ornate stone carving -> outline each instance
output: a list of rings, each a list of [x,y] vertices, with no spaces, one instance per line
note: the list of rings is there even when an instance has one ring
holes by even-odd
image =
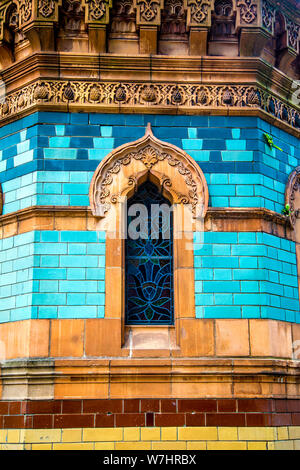
[[[214,6],[214,12],[212,16],[212,20],[211,39],[213,40],[215,39],[219,41],[223,38],[225,39],[234,37],[235,31],[235,27],[236,13],[233,8],[232,0],[216,0]]]
[[[116,0],[113,4],[111,15],[111,22],[110,29],[111,33],[136,33],[136,13],[134,7],[133,0]]]
[[[296,51],[298,52],[299,46],[299,38],[300,26],[288,18],[286,18],[286,22],[288,39],[288,46],[292,48]]]
[[[263,0],[262,5],[262,21],[263,25],[269,32],[273,34],[274,30],[275,8],[269,1],[265,0]]]
[[[161,11],[163,4],[163,0],[134,0],[134,4],[137,11],[137,24],[146,25],[159,25],[161,18]]]
[[[39,0],[38,5],[38,10],[39,14],[45,18],[47,18],[53,15],[55,8],[55,4],[54,0]]]
[[[81,0],[63,0],[62,3],[60,20],[59,25],[63,31],[63,35],[67,35],[78,34],[84,27],[83,22],[84,24],[84,9]]]
[[[300,214],[300,165],[290,174],[286,187],[285,200],[286,204],[289,204],[291,213],[290,217],[289,217],[292,225],[295,226],[297,218],[299,218]]]
[[[159,176],[161,186],[171,188],[172,184],[170,174],[173,174],[176,181],[176,172],[182,177],[186,190],[181,186],[182,191],[174,191],[173,195],[177,195],[174,202],[181,204],[191,204],[192,212],[194,217],[204,217],[206,213],[208,204],[208,191],[206,182],[203,174],[201,170],[185,152],[175,146],[159,141],[153,135],[149,124],[145,136],[137,141],[122,146],[116,149],[105,159],[100,164],[96,170],[92,179],[90,189],[90,204],[94,215],[103,217],[109,210],[112,204],[117,203],[122,192],[114,193],[112,187],[120,187],[119,183],[114,183],[115,179],[122,171],[123,167],[135,166],[134,162],[142,162],[142,175],[150,173],[155,177]],[[128,178],[123,174],[122,178],[126,180],[126,185],[135,187],[137,184],[137,180],[135,172],[133,177],[132,172]],[[166,162],[169,175],[160,172],[159,162]],[[152,172],[153,167],[158,169]]]
[[[86,11],[86,21],[89,23],[95,23],[93,22],[99,23],[108,24],[109,20],[109,9],[112,5],[112,0],[85,0],[87,6]]]
[[[33,13],[33,7],[32,0],[19,0],[19,10],[20,20],[20,24],[25,23],[32,19]]]
[[[241,23],[247,24],[251,24],[255,22],[257,19],[258,6],[255,0],[238,0],[237,2],[237,6],[240,10],[240,17]]]
[[[183,0],[166,0],[164,4],[164,8],[162,11],[161,35],[168,34],[172,34],[182,35],[186,33],[186,12],[184,8],[184,4]]]
[[[158,82],[150,84],[140,83],[101,82],[73,81],[67,82],[62,80],[42,80],[26,86],[22,89],[7,95],[5,104],[0,105],[0,119],[5,119],[36,105],[43,99],[44,105],[58,106],[68,103],[86,110],[96,105],[101,108],[116,108],[120,106],[134,109],[152,106],[154,113],[156,108],[163,107],[167,109],[176,106],[183,109],[200,109],[236,107],[244,110],[248,108],[257,108],[269,113],[296,128],[300,127],[300,113],[298,109],[292,107],[287,103],[272,95],[268,91],[255,86],[247,85],[219,85],[164,83]]]
[[[187,21],[188,26],[210,26],[211,22],[211,16],[212,0],[185,0],[188,12]]]

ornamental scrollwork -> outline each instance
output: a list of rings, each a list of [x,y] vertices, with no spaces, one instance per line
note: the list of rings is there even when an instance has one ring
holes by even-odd
[[[300,30],[300,26],[288,18],[286,18],[287,31],[288,39],[288,46],[292,48],[297,51],[298,51],[299,34]]]
[[[157,107],[171,108],[175,106],[179,109],[232,108],[237,107],[242,109],[249,108],[255,108],[260,109],[278,119],[296,128],[300,129],[300,114],[298,110],[273,95],[268,91],[252,85],[217,85],[186,83],[141,83],[81,81],[43,80],[29,85],[20,90],[8,94],[4,103],[0,105],[0,119],[4,119],[38,105],[54,105],[58,107],[64,104],[81,106],[85,109],[96,107],[113,107],[135,108],[152,107],[154,112]]]
[[[158,8],[160,4],[160,2],[156,0],[138,0],[137,3],[140,7],[140,16],[143,20],[147,22],[151,22],[154,18],[155,19],[158,13]]]
[[[276,9],[275,8],[269,1],[265,0],[263,0],[262,7],[262,19],[263,27],[267,29],[269,32],[273,34],[274,26],[275,13]]]
[[[129,143],[112,152],[106,162],[100,163],[92,179],[90,191],[90,202],[93,214],[103,218],[110,209],[112,204],[117,204],[127,188],[133,189],[137,187],[138,179],[136,172],[124,178],[123,168],[132,166],[136,170],[135,162],[142,162],[142,175],[151,174],[159,180],[161,187],[170,190],[176,204],[190,205],[194,217],[204,217],[207,209],[208,199],[207,185],[204,176],[199,167],[195,165],[191,158],[181,150],[174,146],[160,141],[153,136],[150,125],[148,125],[145,136],[137,141]],[[166,162],[169,168],[167,176],[161,169],[167,166],[160,166],[160,162]],[[115,178],[122,173],[122,186]],[[173,180],[178,182],[173,188],[171,175],[175,175]],[[176,173],[182,177],[180,185]],[[128,168],[125,174],[129,173]]]
[[[33,15],[33,4],[32,0],[19,0],[19,6],[20,24],[21,24],[25,23],[32,19]]]
[[[290,208],[290,221],[293,227],[295,227],[296,221],[298,217],[299,219],[300,213],[300,206],[298,206],[299,202],[300,184],[300,168],[298,165],[290,175],[286,187],[285,200],[286,204],[289,204]],[[298,198],[296,197],[298,192]]]
[[[87,5],[86,17],[88,22],[92,22],[94,21],[98,22],[105,23],[105,24],[109,22],[109,8],[112,4],[112,0],[85,0]]]
[[[38,10],[39,14],[45,18],[52,16],[55,10],[55,4],[54,0],[39,0],[38,5]]]
[[[202,25],[210,23],[210,17],[212,4],[212,0],[187,0],[188,14],[188,23],[191,25]]]
[[[246,24],[250,24],[256,21],[257,17],[258,7],[256,2],[252,0],[238,0],[237,3],[237,7],[241,8],[240,9],[240,16],[241,22]]]

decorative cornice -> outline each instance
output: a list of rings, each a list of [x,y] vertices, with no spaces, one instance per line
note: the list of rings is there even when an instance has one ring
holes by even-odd
[[[74,230],[75,222],[77,229],[84,230],[94,230],[95,226],[94,217],[89,207],[42,206],[34,206],[21,210],[0,216],[0,238],[4,238],[34,230]],[[273,226],[263,226],[262,222],[270,222],[279,228],[282,227],[285,231],[286,238],[294,240],[294,233],[289,218],[283,215],[264,208],[221,208],[207,207],[206,222],[219,220],[223,223],[219,226],[214,224],[214,231],[232,231],[232,222],[235,221],[241,224],[240,230],[244,230],[246,221],[248,228],[253,220],[262,221],[252,231],[264,231],[273,233]],[[224,221],[229,222],[224,225]]]
[[[172,83],[168,82],[144,83],[83,81],[75,80],[46,80],[38,80],[7,95],[6,100],[0,107],[0,122],[4,123],[11,118],[39,109],[62,111],[66,111],[66,108],[71,111],[79,110],[88,112],[99,111],[111,112],[136,110],[134,112],[171,112],[175,110],[180,113],[190,112],[203,113],[223,111],[226,115],[232,110],[240,112],[260,110],[296,129],[300,129],[300,114],[299,109],[259,86],[245,85],[233,85],[225,84],[214,85],[190,83]]]

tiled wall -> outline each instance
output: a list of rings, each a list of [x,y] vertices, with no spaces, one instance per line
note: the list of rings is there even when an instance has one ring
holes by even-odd
[[[209,187],[210,205],[216,207],[263,207],[281,212],[284,202],[285,185],[289,174],[299,163],[299,140],[285,132],[274,127],[257,118],[246,117],[198,116],[173,116],[93,114],[43,113],[37,113],[0,128],[0,180],[6,195],[4,213],[9,213],[33,205],[71,205],[84,206],[88,205],[88,186],[94,171],[101,160],[113,149],[125,143],[138,139],[144,135],[147,122],[151,122],[154,135],[183,149],[197,161],[205,174]],[[264,143],[263,132],[271,133],[275,142],[282,150],[271,149]]]
[[[105,236],[104,232],[88,231],[35,231],[0,240],[1,275],[0,280],[0,322],[4,322],[32,318],[103,318],[105,302]],[[295,243],[266,233],[199,232],[194,234],[195,298],[196,318],[266,318],[300,323],[299,301]]]
[[[0,449],[64,450],[114,450],[166,450],[170,449],[229,450],[265,450],[278,449],[295,450],[300,449],[299,400],[261,399],[162,399],[71,400],[4,401],[0,402]]]
[[[196,306],[196,317],[201,318],[266,318],[300,323],[299,300],[295,243],[288,240],[264,233],[253,233],[211,232],[201,233],[194,233],[195,298]]]
[[[63,231],[59,232],[43,231],[34,231],[1,240],[0,247],[1,270],[0,274],[0,322],[4,322],[34,318],[103,318],[105,301],[105,234],[101,232],[89,231]]]
[[[151,122],[154,135],[187,151],[200,165],[208,182],[211,207],[264,207],[279,212],[283,209],[285,187],[289,173],[300,163],[299,139],[254,117],[190,116],[44,113],[36,113],[0,128],[0,179],[4,195],[4,215],[34,205],[88,206],[89,183],[98,164],[113,148],[144,136],[146,123]],[[105,270],[104,245],[95,232],[76,232],[72,240],[73,232],[37,232],[2,240],[0,322],[33,318],[95,318],[104,316],[104,280]],[[208,233],[205,239],[205,244],[202,248],[195,239],[195,262],[196,314],[198,318],[269,318],[300,323],[295,245],[291,242],[261,233]],[[275,142],[282,150],[270,150],[263,140],[263,132],[271,133]]]

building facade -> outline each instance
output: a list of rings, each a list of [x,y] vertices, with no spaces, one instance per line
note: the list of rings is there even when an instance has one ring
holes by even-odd
[[[299,55],[300,7],[296,0],[278,2],[270,0],[0,0],[0,181],[1,185],[0,318],[0,449],[188,449],[300,449],[300,316],[299,305],[300,207],[299,98],[300,60]],[[128,239],[131,207],[143,203],[148,210],[155,203],[171,208],[167,238],[160,236],[166,229],[160,217],[156,218],[159,235],[152,245]],[[152,226],[155,216],[147,214],[146,227]]]

